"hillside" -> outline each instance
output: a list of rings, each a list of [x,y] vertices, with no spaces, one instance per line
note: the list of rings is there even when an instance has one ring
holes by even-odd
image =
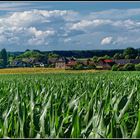
[[[98,56],[98,57],[106,55],[112,56],[116,53],[121,53],[125,50],[121,50],[117,49],[119,50],[82,50],[72,51],[74,50],[66,51],[44,51],[32,50],[31,52],[31,50],[23,52],[9,52],[9,54],[17,56],[21,58],[25,57],[34,56],[41,56],[46,55],[50,53],[53,53],[61,56],[68,57],[73,57],[71,56],[78,58],[89,58],[94,56]]]

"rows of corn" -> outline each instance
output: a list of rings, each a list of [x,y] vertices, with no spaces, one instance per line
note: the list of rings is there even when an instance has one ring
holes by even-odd
[[[140,137],[140,73],[136,72],[106,72],[102,73],[92,73],[86,74],[82,73],[76,74],[41,74],[31,75],[33,74],[25,75],[15,75],[17,74],[9,75],[0,75],[0,138],[135,138]]]

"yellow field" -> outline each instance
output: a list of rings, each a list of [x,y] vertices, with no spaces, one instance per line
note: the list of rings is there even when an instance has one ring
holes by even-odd
[[[99,70],[68,70],[62,69],[48,68],[7,68],[5,69],[0,69],[0,74],[28,74],[43,73],[88,73],[99,72]]]

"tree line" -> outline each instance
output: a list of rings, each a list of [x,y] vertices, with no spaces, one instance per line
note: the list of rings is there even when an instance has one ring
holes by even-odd
[[[116,53],[112,56],[106,54],[103,56],[97,57],[99,56],[93,56],[93,60],[96,61],[97,61],[101,59],[140,59],[140,49],[134,49],[133,47],[129,47],[125,49],[121,52],[119,54],[118,52]]]
[[[47,59],[49,58],[53,58],[57,57],[57,58],[62,56],[65,57],[72,57],[72,56],[76,58],[92,58],[92,60],[97,61],[101,59],[140,59],[140,49],[134,49],[133,47],[129,47],[123,50],[102,50],[84,51],[57,51],[41,52],[43,51],[36,50],[30,51],[32,50],[27,50],[24,52],[18,55],[14,55],[14,53],[7,52],[5,48],[3,48],[0,52],[0,64],[2,67],[6,67],[8,65],[9,61],[11,61],[15,59],[20,59],[24,57],[28,58],[32,57],[36,57],[39,60],[43,62],[47,63]]]

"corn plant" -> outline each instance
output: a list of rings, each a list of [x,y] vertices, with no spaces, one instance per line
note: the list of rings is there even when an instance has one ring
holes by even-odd
[[[40,74],[20,74],[0,75],[0,138],[140,138],[140,72],[100,72],[98,73],[72,73]]]

